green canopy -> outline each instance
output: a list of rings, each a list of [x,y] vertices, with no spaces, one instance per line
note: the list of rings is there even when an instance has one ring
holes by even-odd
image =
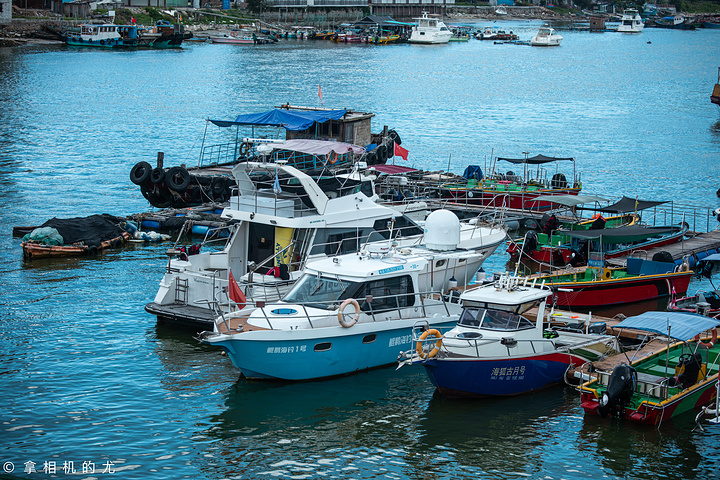
[[[665,235],[680,231],[679,227],[668,226],[664,227],[646,227],[638,225],[630,225],[603,229],[571,231],[563,231],[562,233],[567,236],[584,240],[594,240],[602,238],[602,242],[608,244],[618,244],[638,242],[650,238]]]

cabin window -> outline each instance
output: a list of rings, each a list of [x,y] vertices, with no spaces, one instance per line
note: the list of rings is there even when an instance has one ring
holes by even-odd
[[[361,309],[366,312],[371,313],[375,313],[413,306],[415,303],[414,291],[411,277],[407,275],[400,277],[392,277],[366,283],[362,286],[361,291],[354,297],[359,299],[366,298],[361,303]]]
[[[317,352],[321,352],[328,351],[331,349],[332,345],[330,342],[321,342],[323,343],[319,343],[314,346],[314,351]]]
[[[372,197],[373,196],[375,192],[373,190],[373,185],[371,181],[362,181],[361,183],[361,187],[360,191],[368,197]]]
[[[536,326],[523,316],[504,311],[480,308],[469,308],[465,307],[458,324],[468,327],[481,328],[493,330],[509,331],[531,329]]]
[[[368,335],[367,335],[363,338],[362,343],[365,344],[373,343],[377,339],[377,335],[375,334],[370,334]]]
[[[326,309],[332,306],[336,306],[345,299],[350,297],[350,293],[357,290],[355,282],[342,281],[341,279],[319,276],[315,274],[306,273],[301,277],[286,295],[283,300],[286,303],[296,303],[305,304],[313,307]]]
[[[393,228],[393,238],[400,237],[406,237],[420,235],[424,233],[422,228],[421,228],[406,216],[402,215],[396,217]],[[390,233],[390,226],[393,220],[389,218],[375,221],[373,228],[386,239],[389,239]]]

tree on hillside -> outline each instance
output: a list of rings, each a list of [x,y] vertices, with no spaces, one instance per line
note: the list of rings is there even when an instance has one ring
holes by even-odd
[[[252,12],[259,13],[266,9],[267,8],[267,4],[266,0],[247,0],[248,10]]]

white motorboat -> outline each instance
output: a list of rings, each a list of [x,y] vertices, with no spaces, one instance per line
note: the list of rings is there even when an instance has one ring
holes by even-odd
[[[451,328],[457,321],[461,310],[457,296],[447,294],[454,278],[474,276],[486,255],[482,250],[467,250],[456,247],[460,241],[460,224],[454,213],[439,209],[428,216],[426,242],[423,246],[384,249],[378,244],[367,245],[358,253],[317,260],[308,264],[303,275],[280,303],[254,308],[248,307],[217,318],[212,332],[203,332],[199,338],[203,342],[223,348],[237,368],[248,378],[292,380],[305,380],[346,374],[395,363],[399,352],[410,347],[413,327],[420,323],[433,328]]]
[[[634,9],[626,9],[623,14],[620,25],[618,27],[618,32],[629,33],[639,33],[643,31],[644,25],[643,21],[638,11]]]
[[[448,43],[453,35],[451,31],[438,16],[429,16],[427,12],[422,12],[422,17],[415,18],[416,24],[412,28],[411,34],[408,41],[411,43],[426,44],[441,44]]]
[[[392,208],[376,203],[371,179],[356,171],[356,177],[329,176],[315,179],[291,166],[280,163],[242,162],[232,168],[238,189],[221,215],[231,223],[224,238],[208,237],[201,245],[169,250],[169,262],[154,301],[146,305],[146,310],[165,322],[209,326],[221,312],[230,312],[238,306],[228,295],[231,271],[249,303],[276,301],[282,297],[299,277],[310,259],[359,251],[364,244],[379,242],[396,244],[398,248],[422,244],[424,235],[424,227]],[[479,250],[483,253],[483,259],[490,255],[505,238],[505,227],[462,223],[459,248]],[[457,284],[462,286],[464,279],[459,278]]]
[[[571,317],[572,324],[568,325],[551,311],[545,323],[546,299],[553,294],[550,289],[526,278],[504,275],[493,283],[465,291],[461,296],[463,311],[457,325],[443,334],[436,329],[420,331],[415,329],[413,336],[416,348],[403,353],[399,358],[400,365],[417,364],[424,366],[429,378],[441,394],[451,397],[474,397],[515,395],[541,389],[553,384],[562,383],[570,366],[578,366],[619,351],[618,339],[606,334],[606,324],[599,322],[591,325],[589,316],[581,322]],[[538,307],[535,320],[524,316],[532,307]],[[562,326],[550,329],[545,327],[558,324]]]
[[[541,27],[536,35],[532,38],[530,42],[532,46],[559,46],[563,38],[561,35],[557,34],[553,28],[547,27]]]

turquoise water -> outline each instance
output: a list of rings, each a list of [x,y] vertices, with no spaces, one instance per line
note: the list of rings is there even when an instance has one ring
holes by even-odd
[[[319,105],[318,86],[322,86],[324,106],[375,112],[375,131],[386,125],[399,131],[414,167],[460,171],[469,163],[484,165],[494,156],[550,155],[575,157],[587,192],[667,200],[715,208],[720,144],[720,110],[708,100],[717,77],[720,37],[710,29],[687,32],[647,29],[640,35],[596,34],[565,30],[561,48],[545,49],[477,41],[439,46],[372,46],[293,41],[271,46],[188,44],[182,50],[114,52],[52,46],[0,49],[0,202],[3,213],[0,240],[5,260],[0,267],[0,399],[5,401],[0,425],[1,461],[15,464],[14,479],[53,475],[22,473],[26,462],[57,462],[56,478],[65,477],[62,463],[71,460],[79,473],[83,462],[94,462],[97,471],[77,478],[509,478],[710,478],[718,470],[720,429],[692,433],[693,415],[667,422],[659,429],[584,417],[575,391],[560,387],[524,397],[467,402],[437,399],[422,370],[388,368],[339,379],[293,384],[244,381],[221,352],[198,344],[190,332],[159,326],[142,308],[154,297],[166,260],[166,245],[130,247],[94,258],[23,262],[18,239],[11,236],[12,226],[40,224],[49,218],[108,213],[120,215],[150,210],[137,187],[129,182],[129,169],[140,159],[154,163],[156,151],[164,151],[166,165],[196,163],[207,117],[225,119],[282,104]],[[539,21],[502,24],[527,40],[538,29]],[[486,263],[486,271],[504,270],[507,257],[501,250]],[[102,474],[107,462],[112,462],[115,474]]]

